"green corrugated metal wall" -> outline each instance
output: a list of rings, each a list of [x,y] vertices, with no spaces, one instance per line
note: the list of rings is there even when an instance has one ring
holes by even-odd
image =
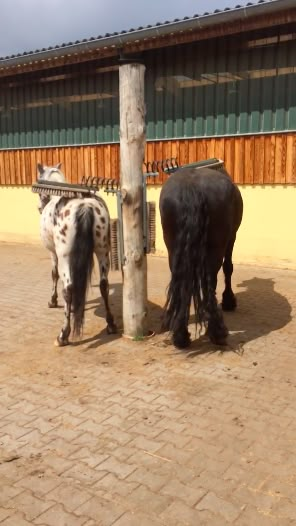
[[[196,137],[296,130],[296,46],[295,33],[287,31],[269,36],[262,34],[243,36],[241,40],[228,38],[167,48],[145,54],[146,72],[147,139],[157,139],[183,137]],[[57,76],[54,81],[43,78],[54,73],[50,71],[30,81],[20,82],[20,77],[0,81],[0,148],[13,148],[111,142],[119,141],[118,70],[98,74],[94,68],[90,70],[68,74],[66,69],[54,72]]]

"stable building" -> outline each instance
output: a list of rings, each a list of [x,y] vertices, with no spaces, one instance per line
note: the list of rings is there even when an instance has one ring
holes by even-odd
[[[37,178],[37,161],[50,165],[62,162],[67,181],[77,183],[86,175],[118,179],[120,169],[119,146],[119,66],[124,61],[139,61],[145,65],[146,135],[146,161],[160,160],[175,157],[180,165],[214,157],[223,159],[227,170],[240,187],[246,210],[235,248],[235,261],[296,268],[296,206],[296,8],[294,0],[260,0],[259,2],[199,15],[70,43],[0,59],[0,241],[39,241],[38,217],[36,198],[31,191],[31,185]],[[157,203],[161,187],[166,175],[148,180],[148,199]],[[158,213],[156,219],[156,254],[166,254]],[[112,196],[106,196],[111,215],[116,216],[116,204]]]

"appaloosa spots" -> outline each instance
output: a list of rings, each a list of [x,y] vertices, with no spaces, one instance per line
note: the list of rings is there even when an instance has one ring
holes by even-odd
[[[104,224],[106,223],[106,221],[104,217],[99,218],[101,219],[101,223]]]
[[[60,231],[60,233],[63,237],[64,236],[66,235],[66,231],[68,227],[66,223]]]
[[[68,208],[66,211],[65,209],[64,216],[66,217],[70,215],[70,211]]]
[[[97,207],[95,207],[95,211],[96,211],[99,216],[101,213],[100,209]]]

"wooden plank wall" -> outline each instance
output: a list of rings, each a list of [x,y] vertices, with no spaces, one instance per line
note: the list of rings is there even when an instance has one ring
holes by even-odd
[[[234,137],[224,138],[168,140],[164,141],[147,142],[145,160],[153,161],[176,157],[180,165],[214,157],[224,159],[226,168],[236,183],[252,185],[259,184],[296,184],[296,133]],[[111,178],[119,178],[119,144],[99,145],[75,147],[61,147],[42,149],[10,150],[0,150],[0,185],[30,185],[36,180],[37,168],[37,161],[50,166],[62,161],[67,180],[74,183],[79,182],[84,175]],[[151,184],[162,183],[166,177],[162,175],[158,178],[149,180]]]

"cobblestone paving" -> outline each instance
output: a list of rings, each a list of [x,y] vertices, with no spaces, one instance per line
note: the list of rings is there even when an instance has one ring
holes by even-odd
[[[50,310],[46,306],[51,292],[49,255],[39,247],[3,244],[0,248],[0,347],[0,525],[7,526],[163,526],[224,525],[255,526],[296,524],[296,312],[296,272],[244,266],[235,266],[234,281],[239,306],[237,312],[228,314],[225,319],[231,332],[228,347],[223,350],[213,347],[203,335],[194,342],[188,353],[174,350],[166,335],[158,333],[168,276],[167,260],[151,257],[149,261],[149,293],[150,325],[158,334],[146,342],[132,342],[105,334],[104,312],[96,285],[90,292],[83,340],[60,350],[52,346],[63,319],[62,309]],[[111,276],[111,302],[119,327],[121,323],[121,274],[114,272]]]

